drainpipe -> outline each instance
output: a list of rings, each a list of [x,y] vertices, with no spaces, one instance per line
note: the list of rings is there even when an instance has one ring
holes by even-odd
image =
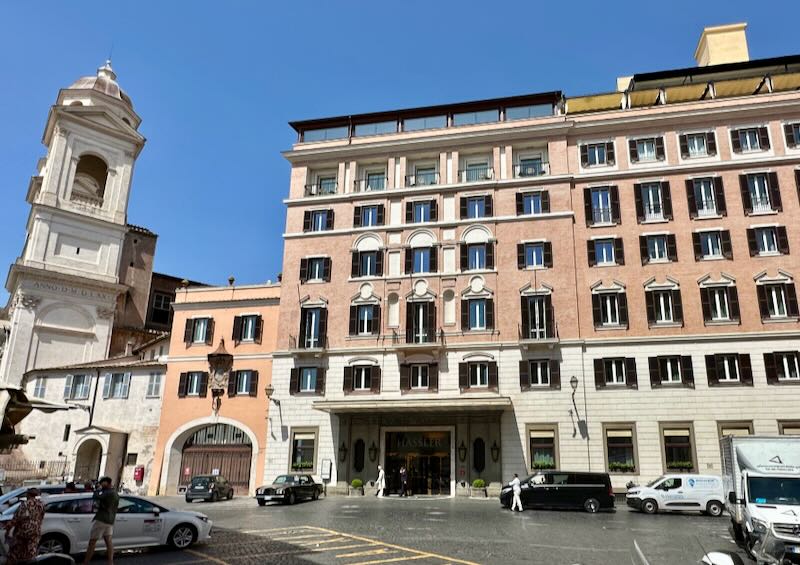
[[[96,377],[94,391],[91,408],[89,412],[89,419],[88,426],[92,426],[98,391],[100,384],[100,372],[98,368],[96,371]]]

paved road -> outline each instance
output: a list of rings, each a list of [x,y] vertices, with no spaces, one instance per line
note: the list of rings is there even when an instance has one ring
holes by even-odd
[[[728,519],[695,515],[642,515],[622,506],[615,512],[592,515],[581,512],[535,511],[516,513],[501,509],[497,501],[432,498],[380,499],[368,496],[355,498],[331,498],[289,506],[271,505],[261,508],[251,499],[242,498],[216,503],[194,503],[190,509],[207,513],[214,522],[213,540],[182,553],[164,550],[128,554],[119,558],[120,564],[232,565],[266,563],[281,565],[318,564],[357,565],[417,563],[421,565],[458,564],[626,565],[632,563],[644,565],[643,561],[634,559],[635,543],[650,565],[671,565],[696,564],[704,549],[735,551],[727,531]],[[169,507],[186,508],[187,504],[180,498],[161,498],[159,502]]]

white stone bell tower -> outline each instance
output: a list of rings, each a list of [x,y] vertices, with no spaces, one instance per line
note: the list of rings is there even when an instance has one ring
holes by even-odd
[[[31,207],[27,223],[27,237],[21,255],[11,267],[6,282],[10,297],[9,310],[10,334],[0,366],[0,382],[19,386],[25,372],[35,368],[54,367],[106,358],[108,352],[117,296],[126,289],[118,280],[120,256],[127,227],[127,209],[134,163],[145,142],[137,130],[141,120],[134,110],[130,99],[120,88],[108,61],[92,76],[82,78],[60,92],[49,113],[43,139],[48,154],[38,162],[38,172],[30,181],[26,198]]]

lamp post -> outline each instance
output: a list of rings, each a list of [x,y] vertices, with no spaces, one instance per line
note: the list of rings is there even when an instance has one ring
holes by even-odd
[[[270,383],[265,386],[264,392],[268,400],[269,401],[274,403],[278,406],[280,406],[280,401],[277,399],[272,398],[275,390],[272,384]]]
[[[579,384],[578,379],[574,374],[570,379],[570,385],[572,389],[572,403],[578,422],[579,429],[581,429],[581,434],[586,441],[588,470],[591,471],[591,463],[587,415],[587,404],[585,384],[585,378],[583,381],[584,411],[583,421],[580,416],[575,400],[575,395]],[[583,427],[581,428],[581,423]]]

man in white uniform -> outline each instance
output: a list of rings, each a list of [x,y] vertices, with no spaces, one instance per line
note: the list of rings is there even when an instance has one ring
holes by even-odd
[[[376,483],[377,489],[377,497],[384,497],[384,492],[386,485],[385,477],[385,473],[381,465],[378,465],[378,475]]]
[[[520,496],[521,494],[521,484],[518,476],[515,472],[513,480],[509,483],[513,491],[513,500],[511,508],[513,512],[517,507],[521,513],[523,509]]]

